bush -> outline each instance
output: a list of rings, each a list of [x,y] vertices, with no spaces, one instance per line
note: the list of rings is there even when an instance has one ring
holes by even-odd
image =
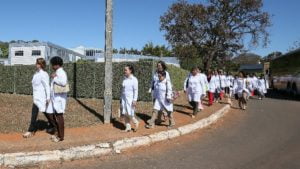
[[[189,72],[185,70],[172,65],[169,65],[168,67],[168,71],[170,74],[172,83],[174,90],[181,91],[179,90],[183,90],[183,88],[184,84],[183,84],[185,79],[187,76]]]
[[[70,63],[63,66],[68,76],[68,81],[70,85],[69,97],[88,98],[98,98],[102,99],[104,94],[104,63],[90,63],[80,62],[78,63]],[[124,77],[123,75],[124,67],[129,64],[133,65],[135,69],[135,75],[139,82],[139,100],[144,101],[151,101],[151,94],[147,93],[150,86],[152,74],[155,67],[155,63],[151,60],[141,60],[138,62],[127,62],[113,63],[113,99],[119,99],[121,92],[121,84]],[[23,65],[21,66],[0,66],[0,93],[11,93],[28,95],[32,95],[32,90],[31,83],[32,77],[35,71],[35,66],[32,65],[28,66]],[[182,90],[183,82],[188,72],[174,66],[168,66],[173,85],[176,90]],[[49,65],[47,68],[49,75],[52,74]]]

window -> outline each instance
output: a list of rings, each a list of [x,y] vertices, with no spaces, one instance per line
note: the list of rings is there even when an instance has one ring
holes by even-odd
[[[24,54],[24,52],[22,51],[15,51],[15,56],[23,56]]]
[[[32,50],[32,56],[41,56],[41,51],[39,50]]]

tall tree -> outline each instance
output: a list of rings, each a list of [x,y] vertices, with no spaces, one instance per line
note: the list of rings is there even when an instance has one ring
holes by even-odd
[[[232,53],[236,53],[244,48],[244,43],[243,39],[249,35],[250,39],[249,45],[254,46],[254,47],[259,45],[266,46],[268,42],[269,35],[266,29],[271,26],[269,13],[262,11],[262,0],[208,0],[208,3],[189,3],[185,0],[180,0],[174,3],[160,19],[161,27],[160,26],[161,31],[165,31],[165,38],[173,47],[180,46],[192,46],[197,49],[198,57],[201,57],[203,64],[206,69],[210,69],[212,62],[217,62],[224,61],[228,56],[232,56]]]
[[[110,123],[112,112],[112,76],[112,57],[113,53],[112,40],[112,33],[113,5],[113,0],[106,0],[106,19],[105,40],[105,82],[104,101],[104,123]]]

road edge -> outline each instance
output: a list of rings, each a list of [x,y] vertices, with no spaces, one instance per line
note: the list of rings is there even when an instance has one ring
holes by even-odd
[[[146,146],[162,141],[171,139],[185,135],[206,127],[214,123],[225,115],[230,109],[230,105],[225,105],[220,109],[212,114],[208,117],[200,120],[194,123],[185,125],[177,128],[159,132],[145,136],[127,138],[111,142],[112,143],[101,143],[89,145],[73,147],[68,149],[62,150],[43,151],[35,152],[26,152],[12,153],[0,154],[0,167],[9,166],[15,167],[20,166],[33,165],[45,162],[54,161],[61,161],[59,162],[81,159],[94,157],[98,157],[114,153],[118,153],[122,151],[127,149],[134,148],[142,146]]]

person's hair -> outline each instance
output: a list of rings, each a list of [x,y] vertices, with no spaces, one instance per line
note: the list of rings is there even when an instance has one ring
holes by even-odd
[[[36,60],[36,64],[40,65],[43,70],[47,69],[46,68],[46,62],[44,58],[39,58],[37,59]]]
[[[239,74],[241,73],[244,79],[246,77],[245,73],[242,71],[240,71]]]
[[[166,77],[166,72],[164,71],[159,71],[158,74],[164,77]]]
[[[159,65],[157,64],[161,64],[162,67],[165,72],[167,69],[167,67],[164,61],[160,61],[156,64]]]
[[[204,73],[203,68],[202,68],[199,66],[198,68],[201,73]]]
[[[127,67],[131,72],[133,75],[135,72],[134,67],[131,65],[127,65],[124,67]]]
[[[56,57],[51,58],[51,59],[50,61],[51,65],[55,66],[53,65],[57,65],[61,67],[62,65],[63,67],[63,59],[58,56],[54,56]]]
[[[192,67],[191,72],[196,71],[194,70],[198,70],[198,67]]]

